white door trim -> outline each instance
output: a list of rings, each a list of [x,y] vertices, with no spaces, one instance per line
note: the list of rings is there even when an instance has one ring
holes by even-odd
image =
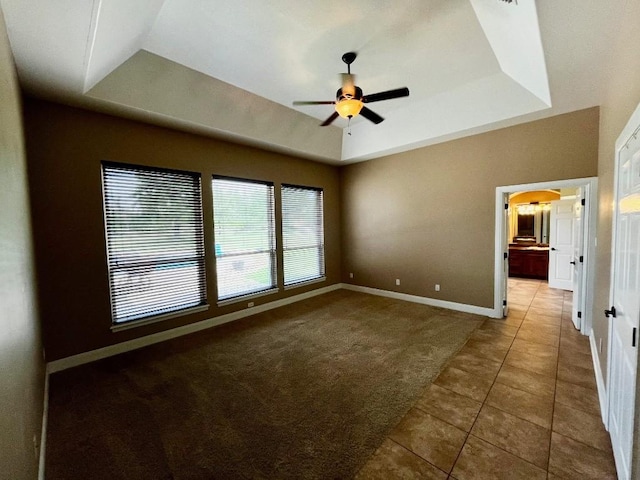
[[[494,316],[500,317],[502,311],[503,287],[504,281],[503,274],[503,239],[507,234],[508,226],[504,220],[503,213],[504,208],[503,199],[503,194],[524,191],[584,187],[586,203],[585,207],[584,244],[584,266],[585,284],[584,299],[585,303],[584,307],[581,332],[586,335],[590,335],[592,324],[592,316],[595,281],[595,258],[597,211],[595,204],[597,200],[597,177],[590,177],[586,178],[572,179],[496,187],[495,221],[494,286]]]

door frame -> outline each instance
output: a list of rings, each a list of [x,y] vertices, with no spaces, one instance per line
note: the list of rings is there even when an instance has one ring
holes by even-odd
[[[574,262],[573,283],[573,288],[574,296],[576,291],[580,292],[584,300],[584,294],[582,293],[586,287],[584,275],[584,266],[580,265],[578,256],[584,251],[584,243],[585,239],[582,210],[582,205],[578,205],[578,196],[576,196],[576,203],[575,210],[580,209],[579,220],[574,215],[574,228],[577,223],[579,226],[578,230],[575,234],[577,242],[574,242],[574,247],[573,258]],[[575,328],[580,329],[582,328],[582,318],[577,317],[577,313],[582,311],[583,305],[579,305],[575,302],[572,307],[572,321]],[[580,191],[579,199],[582,200],[584,197],[584,187],[579,187],[576,189]],[[576,243],[578,243],[578,249],[576,249]]]
[[[503,243],[508,233],[508,225],[504,218],[504,212],[505,208],[503,200],[505,194],[523,191],[584,187],[585,202],[584,215],[584,262],[583,279],[582,318],[581,333],[588,336],[591,334],[595,283],[595,257],[597,214],[597,177],[581,178],[496,187],[495,224],[494,307],[493,317],[502,319],[503,305],[503,299],[508,297],[505,289],[506,281],[503,267],[504,257]]]

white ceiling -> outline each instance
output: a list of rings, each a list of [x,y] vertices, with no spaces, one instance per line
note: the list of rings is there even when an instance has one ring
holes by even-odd
[[[334,164],[363,160],[600,104],[600,85],[604,78],[609,35],[615,27],[615,9],[607,2],[595,0],[519,0],[509,3],[499,0],[322,0],[233,0],[1,0],[21,84],[29,94],[293,154]],[[359,54],[351,69],[365,94],[408,86],[411,96],[368,105],[387,120],[377,126],[359,116],[348,126],[341,117],[329,128],[318,125],[334,111],[332,105],[292,107],[293,100],[333,100],[340,83],[338,74],[347,70],[340,56],[350,50]]]

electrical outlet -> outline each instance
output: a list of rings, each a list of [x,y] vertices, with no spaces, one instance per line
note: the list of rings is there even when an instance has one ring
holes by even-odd
[[[352,273],[353,272],[349,273],[349,278],[353,279],[354,278],[354,274]]]
[[[435,284],[435,291],[438,292],[440,291],[440,284]]]
[[[400,284],[400,279],[396,279],[396,285],[399,286]]]
[[[254,307],[254,302],[248,302],[248,308]]]

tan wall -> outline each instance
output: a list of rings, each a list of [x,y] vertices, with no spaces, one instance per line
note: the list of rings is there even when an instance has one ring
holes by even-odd
[[[559,116],[348,166],[342,169],[343,231],[343,281],[366,286],[483,307],[493,308],[495,187],[537,182],[596,176],[598,141],[598,108],[593,108]],[[434,292],[435,283],[441,284],[441,292]],[[401,286],[395,286],[395,278],[401,279]],[[348,272],[354,272],[354,279],[349,281]]]
[[[34,449],[34,438],[39,446],[41,430],[44,382],[44,366],[35,298],[35,289],[31,232],[27,186],[27,171],[21,120],[19,91],[2,12],[0,8],[0,250],[0,473],[0,478],[16,480],[36,479],[38,475],[38,458]]]
[[[198,136],[32,99],[25,99],[25,120],[34,221],[36,254],[47,359],[53,360],[245,308],[245,302],[218,308],[216,304],[212,235],[211,175],[217,174],[275,182],[278,202],[279,182],[323,187],[325,196],[326,282],[253,299],[256,305],[340,282],[340,207],[339,174],[335,167]],[[160,323],[113,333],[110,329],[111,324],[101,189],[101,160],[197,171],[202,173],[209,310]]]
[[[614,168],[614,149],[616,140],[640,101],[640,57],[637,47],[640,43],[640,29],[637,22],[640,17],[640,2],[620,2],[616,7],[622,10],[618,16],[621,20],[614,34],[613,48],[609,57],[610,63],[603,68],[608,79],[604,99],[601,106],[600,129],[600,143],[598,167],[599,187],[598,238],[596,264],[597,277],[594,304],[594,317],[593,331],[597,344],[602,338],[603,350],[599,355],[603,377],[607,377],[608,335],[609,324],[602,311],[609,306],[611,253],[612,215]],[[640,379],[637,380],[636,413],[634,473],[633,478],[640,477],[640,454],[638,454],[640,422]]]

